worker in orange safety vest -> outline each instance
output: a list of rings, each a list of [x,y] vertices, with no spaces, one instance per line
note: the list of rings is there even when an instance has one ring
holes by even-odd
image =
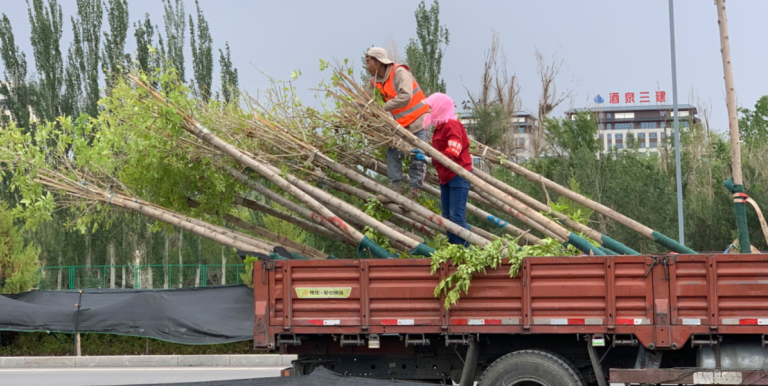
[[[384,110],[389,111],[398,123],[424,142],[428,142],[426,130],[422,127],[424,118],[429,112],[429,106],[424,103],[425,95],[411,73],[408,66],[394,63],[388,58],[384,48],[374,47],[367,51],[365,59],[367,69],[371,76],[371,85],[381,92],[385,101]],[[386,152],[387,164],[387,173],[394,190],[401,194],[405,193],[405,187],[402,183],[402,159],[404,154],[396,148],[388,147]],[[409,171],[409,184],[411,189],[407,196],[411,199],[416,199],[426,176],[426,164],[413,158]]]

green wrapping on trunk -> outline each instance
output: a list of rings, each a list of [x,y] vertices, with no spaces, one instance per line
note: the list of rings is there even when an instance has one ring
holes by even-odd
[[[626,255],[640,255],[640,253],[613,239],[606,235],[602,235],[601,240],[604,247],[611,250],[615,251],[619,254]]]
[[[294,259],[299,260],[308,260],[310,259],[302,255],[296,253],[290,252],[289,252],[293,257]]]
[[[689,248],[666,236],[654,230],[652,234],[653,239],[659,244],[674,252],[686,254],[697,254],[697,252]]]
[[[584,253],[589,254],[592,252],[592,255],[599,256],[605,255],[605,253],[599,249],[593,246],[585,239],[571,232],[569,235],[568,243],[569,243]]]
[[[610,249],[603,247],[599,247],[600,250],[606,255],[612,256],[617,255],[619,255],[620,254]]]
[[[738,203],[734,202],[734,209],[736,218],[737,228],[739,232],[739,248],[741,253],[751,253],[751,246],[748,228],[746,212],[746,207],[744,203]],[[736,185],[731,177],[723,183],[724,185],[732,194],[737,193],[745,193],[744,185]]]
[[[365,251],[369,251],[375,258],[385,259],[390,258],[397,258],[397,255],[394,255],[384,248],[380,246],[370,239],[365,236],[358,245],[358,255],[361,259],[366,257]]]
[[[306,257],[292,252],[289,252],[292,257],[293,260],[310,260]],[[274,252],[269,254],[270,257],[275,260],[288,260],[288,259]]]
[[[434,248],[430,247],[423,243],[419,243],[416,248],[410,251],[410,254],[413,255],[421,256],[430,257],[435,250]]]

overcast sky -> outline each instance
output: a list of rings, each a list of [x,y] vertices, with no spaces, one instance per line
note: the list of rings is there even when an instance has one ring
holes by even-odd
[[[598,93],[607,101],[610,92],[626,93],[662,90],[666,91],[670,102],[672,94],[667,0],[475,0],[471,1],[443,0],[441,4],[441,22],[449,28],[451,40],[443,62],[443,76],[447,83],[448,93],[457,102],[466,99],[465,86],[474,92],[478,87],[484,54],[490,44],[492,29],[498,32],[510,66],[521,80],[523,109],[535,111],[539,90],[534,53],[538,48],[547,58],[555,54],[566,61],[557,83],[558,90],[572,90],[574,97],[555,112],[560,113],[569,107],[587,107]],[[297,86],[306,90],[318,84],[323,75],[318,71],[318,59],[353,59],[359,73],[361,52],[372,45],[383,45],[388,38],[394,39],[402,50],[415,33],[414,11],[418,3],[414,0],[367,2],[356,0],[290,0],[268,1],[244,0],[199,0],[210,24],[215,48],[223,47],[225,40],[230,42],[234,63],[240,74],[240,86],[252,93],[268,84],[257,68],[272,76],[287,79],[293,70],[301,69],[303,76]],[[675,0],[679,101],[686,104],[695,96],[711,109],[712,125],[719,129],[728,128],[716,12],[713,0]],[[768,93],[768,80],[764,74],[768,53],[764,44],[768,37],[768,1],[762,0],[727,1],[735,81],[740,106],[752,107],[757,98]],[[32,61],[27,5],[23,0],[0,0],[0,12],[7,14],[13,24],[17,43]],[[129,0],[132,24],[149,12],[154,23],[162,26],[162,5],[160,0]],[[65,16],[63,53],[72,37],[70,17],[76,10],[75,0],[60,0]],[[187,78],[191,77],[191,57],[187,32]],[[136,49],[132,27],[126,50]],[[187,13],[194,13],[194,0],[185,0]],[[216,53],[215,84],[218,88],[218,57]],[[304,91],[302,97],[309,99],[312,92]]]

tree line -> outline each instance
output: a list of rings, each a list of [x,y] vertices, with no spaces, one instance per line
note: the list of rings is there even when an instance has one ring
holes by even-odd
[[[218,102],[230,104],[239,102],[238,70],[234,67],[228,42],[218,49],[218,58],[221,89],[215,92],[212,87],[214,72],[214,47],[211,30],[198,0],[193,14],[186,14],[183,0],[163,0],[163,22],[158,26],[147,12],[143,18],[131,22],[128,0],[76,0],[76,14],[69,15],[72,25],[70,46],[62,47],[64,13],[58,0],[27,0],[32,54],[30,58],[19,47],[10,18],[4,13],[0,19],[0,59],[4,69],[0,90],[10,114],[0,114],[0,128],[12,123],[32,134],[39,125],[55,122],[63,116],[82,119],[98,116],[101,110],[99,100],[111,92],[121,77],[134,70],[150,74],[174,71],[182,79],[186,79],[185,49],[188,35],[192,56],[192,73],[188,81],[200,103]],[[190,236],[184,241],[183,232],[171,235],[153,228],[153,224],[140,217],[117,214],[108,227],[86,227],[78,224],[78,215],[70,211],[58,211],[50,221],[34,227],[4,222],[0,227],[1,236],[17,242],[22,233],[28,247],[11,248],[0,253],[0,279],[5,291],[20,291],[36,283],[36,274],[24,269],[25,280],[20,279],[19,261],[29,261],[35,249],[42,266],[82,265],[86,268],[77,279],[77,286],[86,286],[85,281],[96,275],[87,268],[94,264],[170,264],[169,256],[178,253],[180,265],[184,256],[193,256],[195,262],[204,263],[203,255],[217,256],[224,251],[218,246]],[[0,180],[0,198],[5,203],[0,208],[0,216],[11,219],[20,202],[9,175],[5,172]],[[123,271],[116,286],[133,286],[136,279]],[[186,280],[187,285],[200,283],[199,270],[196,275],[178,276],[179,286]],[[59,282],[52,286],[66,287],[66,277],[42,278]],[[126,52],[126,42],[134,38],[136,49],[132,52]],[[10,278],[15,275],[21,284],[10,285]]]
[[[213,92],[213,45],[210,28],[198,3],[194,15],[186,15],[182,0],[164,0],[163,30],[153,23],[148,14],[132,24],[137,49],[131,53],[124,52],[130,24],[127,0],[78,0],[73,22],[73,39],[65,59],[60,48],[62,11],[56,0],[30,0],[29,11],[34,62],[33,72],[15,42],[9,19],[4,14],[0,26],[0,52],[7,79],[0,91],[7,98],[12,120],[31,132],[40,124],[61,124],[60,115],[98,120],[98,124],[125,125],[119,118],[101,116],[100,99],[111,94],[124,74],[135,70],[152,75],[156,87],[171,79],[185,79],[190,93],[204,106],[240,113],[237,69],[233,67],[228,43],[218,52],[222,90]],[[587,113],[574,120],[552,117],[553,110],[570,96],[570,91],[556,91],[555,82],[564,61],[554,56],[549,59],[536,52],[540,94],[531,131],[535,155],[525,166],[668,235],[677,233],[673,149],[666,143],[658,156],[646,157],[633,147],[600,154],[597,138],[597,122]],[[232,250],[183,231],[171,229],[137,215],[118,213],[94,223],[72,210],[54,211],[51,220],[37,225],[0,223],[0,235],[22,227],[25,243],[35,245],[42,266],[83,265],[86,273],[76,278],[78,287],[103,282],[102,271],[86,269],[92,265],[177,264],[239,263]],[[686,238],[689,247],[702,251],[721,251],[735,239],[731,196],[721,185],[730,172],[729,142],[704,119],[681,129],[685,204]],[[511,117],[522,108],[516,73],[510,73],[498,36],[494,34],[481,74],[480,91],[470,93],[464,107],[476,119],[469,132],[478,140],[513,156],[518,147]],[[416,35],[405,48],[404,59],[427,94],[447,89],[441,74],[443,56],[450,39],[447,26],[440,23],[438,0],[428,6],[423,0],[415,9]],[[752,109],[742,108],[743,157],[746,188],[759,203],[768,199],[768,179],[764,171],[768,133],[768,97],[761,98]],[[508,173],[504,168],[494,168],[491,173],[530,195],[550,204],[639,251],[657,251],[657,247],[622,227],[542,189],[539,185]],[[284,221],[244,208],[237,208],[238,217],[309,247],[340,257],[357,256],[354,248],[306,232]],[[166,179],[172,188],[174,179],[189,181],[195,175],[208,187],[215,187],[213,176],[186,169],[184,165],[170,165],[164,170],[132,169],[138,174],[157,174],[153,176],[122,176],[129,179]],[[138,279],[159,286],[196,285],[205,280],[199,268],[168,281],[158,275]],[[0,193],[7,204],[0,215],[13,216],[21,203],[11,180],[4,175]],[[12,259],[30,261],[29,248],[21,247],[11,254],[0,254],[0,280],[7,274]],[[184,50],[187,31],[190,37],[193,75],[186,81]],[[755,246],[765,248],[756,216],[749,216]],[[122,272],[115,286],[132,286],[137,278]],[[153,161],[154,154],[143,153],[137,143],[135,162]],[[275,202],[252,192],[249,197],[277,209]],[[366,202],[344,196],[347,201],[362,207]],[[61,283],[59,275],[41,279]],[[482,226],[487,231],[497,233],[498,229]],[[169,201],[168,207],[185,203]],[[137,124],[148,123],[132,116]]]

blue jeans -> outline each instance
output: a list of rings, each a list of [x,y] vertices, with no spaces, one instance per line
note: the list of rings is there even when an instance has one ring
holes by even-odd
[[[457,175],[446,184],[440,184],[441,194],[442,217],[447,219],[458,225],[470,230],[470,228],[466,220],[466,208],[470,183],[461,177]],[[468,248],[469,243],[460,237],[453,234],[447,231],[447,235],[449,243],[463,245]]]

